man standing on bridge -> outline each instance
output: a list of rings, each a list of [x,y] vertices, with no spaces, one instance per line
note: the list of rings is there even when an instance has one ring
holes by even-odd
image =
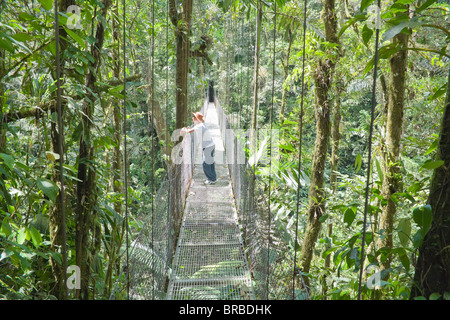
[[[203,155],[202,164],[203,170],[207,178],[204,184],[210,185],[215,183],[217,178],[215,168],[214,154],[215,152],[215,145],[211,135],[207,127],[204,122],[204,117],[201,112],[193,113],[193,117],[194,127],[190,128],[185,127],[181,129],[181,134],[196,132],[202,143]],[[199,136],[200,132],[201,134],[200,138]]]

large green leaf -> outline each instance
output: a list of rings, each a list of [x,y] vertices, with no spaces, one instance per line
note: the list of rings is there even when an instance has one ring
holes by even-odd
[[[398,255],[400,261],[403,266],[406,270],[408,273],[410,269],[410,260],[407,254],[405,249],[403,248],[398,248],[395,250]]]
[[[85,49],[87,48],[86,45],[85,41],[77,34],[69,29],[65,27],[64,28],[68,35],[70,35],[71,38],[76,41],[79,45]]]
[[[354,220],[356,216],[356,207],[352,207],[347,209],[344,214],[344,222],[347,223],[348,226],[350,226]]]
[[[420,6],[416,11],[416,14],[419,13],[427,8],[436,2],[438,0],[428,0]]]
[[[33,242],[33,244],[36,248],[40,246],[42,242],[42,237],[40,233],[37,229],[32,226],[29,229],[32,242]]]
[[[356,157],[355,164],[356,173],[358,173],[361,168],[362,164],[362,158],[361,154],[358,153]]]
[[[431,226],[432,220],[432,209],[430,205],[426,205],[424,206],[417,207],[413,209],[413,218],[416,223],[421,229],[421,233],[424,238],[426,234]]]
[[[382,37],[382,41],[387,41],[391,39],[401,32],[404,28],[409,28],[413,29],[423,24],[423,22],[419,22],[416,17],[408,21],[404,21],[392,27],[385,32]]]
[[[37,181],[37,185],[40,190],[49,198],[53,201],[56,201],[56,199],[59,189],[57,185],[52,181],[44,178],[38,178]]]
[[[21,42],[25,42],[33,40],[34,38],[33,36],[27,33],[23,32],[19,32],[13,35],[12,34],[12,38],[16,40]]]
[[[42,6],[45,10],[51,10],[53,6],[53,0],[38,0],[38,1]]]
[[[1,33],[0,34],[0,48],[2,48],[12,53],[14,53],[14,47],[12,45],[11,41],[7,38],[5,34]]]
[[[363,29],[361,34],[363,39],[364,44],[368,45],[368,43],[371,38],[373,34],[373,30],[371,29],[366,25],[364,25]]]
[[[410,236],[411,234],[411,223],[409,218],[401,218],[398,224],[398,236],[401,244],[405,247],[408,245]]]
[[[2,222],[0,230],[1,230],[1,234],[2,232],[7,238],[12,232],[12,228],[9,222],[9,218],[7,217],[5,217]]]
[[[375,2],[373,1],[375,0],[361,0],[361,11],[363,11],[371,5],[371,3]]]
[[[426,169],[433,170],[440,167],[444,164],[444,161],[442,160],[427,160],[421,167],[420,169]]]
[[[14,165],[15,162],[13,157],[10,155],[2,153],[0,153],[0,159],[2,159],[4,164],[11,170],[13,169]]]
[[[20,229],[17,235],[17,243],[22,244],[23,244],[27,237],[27,231],[26,227],[24,227]]]

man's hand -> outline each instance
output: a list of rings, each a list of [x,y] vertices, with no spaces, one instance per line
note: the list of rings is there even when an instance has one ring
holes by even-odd
[[[190,129],[186,127],[181,128],[181,132],[180,130],[181,135],[186,135],[184,134],[189,133],[193,131],[193,129]]]

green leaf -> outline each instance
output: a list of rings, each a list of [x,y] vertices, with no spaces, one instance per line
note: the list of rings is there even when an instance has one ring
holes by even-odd
[[[382,37],[382,41],[387,41],[391,39],[401,32],[404,28],[409,28],[413,29],[423,24],[423,22],[419,22],[417,18],[415,17],[410,20],[401,22],[398,24],[385,31]]]
[[[338,37],[340,37],[349,27],[353,25],[359,21],[361,21],[366,20],[366,16],[361,14],[359,15],[357,15],[349,20],[344,25],[339,32]]]
[[[10,224],[9,222],[9,218],[7,217],[5,217],[2,222],[1,228],[1,232],[7,237],[12,233],[12,229]]]
[[[69,34],[72,39],[76,41],[79,45],[85,49],[87,48],[86,45],[85,41],[77,34],[69,29],[65,27],[63,28],[66,30],[67,34]]]
[[[403,248],[397,248],[396,251],[398,255],[400,261],[402,265],[406,270],[408,273],[410,269],[410,261],[409,257],[408,257],[405,249]]]
[[[12,38],[16,40],[21,42],[25,42],[30,41],[34,39],[32,35],[31,35],[27,33],[19,32],[13,35],[12,34]]]
[[[42,238],[40,232],[32,226],[29,229],[31,237],[33,244],[36,248],[40,246],[42,242]]]
[[[377,158],[375,158],[375,162],[377,170],[378,177],[381,183],[383,182],[384,177],[382,169],[380,164]]]
[[[371,38],[373,34],[373,30],[371,29],[366,25],[364,25],[362,32],[362,36],[364,44],[368,45],[368,43]]]
[[[323,223],[324,222],[328,219],[327,218],[331,217],[330,216],[329,214],[325,214],[323,215],[319,218],[319,222]]]
[[[52,181],[44,178],[38,178],[37,181],[37,185],[40,190],[49,198],[53,201],[56,201],[57,193],[58,195],[59,190],[58,186]]]
[[[409,238],[411,234],[411,223],[409,218],[403,218],[402,220],[401,218],[398,224],[398,236],[401,244],[405,247],[407,246],[409,242]]]
[[[14,162],[15,162],[14,158],[10,155],[2,153],[0,153],[0,157],[9,169],[12,170],[14,166]]]
[[[37,1],[41,4],[44,9],[48,11],[52,9],[53,5],[53,1],[51,0],[39,0]]]
[[[293,145],[288,144],[290,145],[279,144],[279,147],[285,150],[291,151],[295,151],[295,149],[291,146]]]
[[[361,11],[363,11],[370,6],[370,4],[374,2],[374,0],[362,0],[361,3]]]
[[[424,3],[423,3],[421,7],[420,7],[416,10],[416,14],[419,13],[427,8],[436,2],[438,0],[429,0]]]
[[[348,228],[352,223],[354,220],[356,216],[356,209],[354,206],[353,208],[349,208],[345,211],[344,218],[344,222],[347,223]]]
[[[19,14],[18,17],[20,21],[31,21],[36,19],[36,17],[27,13],[23,12]]]
[[[432,159],[428,160],[421,166],[420,170],[425,169],[433,170],[440,167],[444,164],[444,161],[442,160],[430,160]]]
[[[5,34],[1,33],[0,34],[0,47],[12,53],[14,53],[14,48],[11,43],[9,39],[7,39]]]
[[[430,146],[424,155],[427,155],[431,153],[436,149],[438,145],[439,139],[436,138],[431,144]]]
[[[429,300],[437,300],[441,298],[441,294],[436,292],[434,293],[433,293],[429,296]]]
[[[414,209],[413,210],[413,218],[416,223],[421,229],[421,233],[424,238],[426,234],[431,226],[432,220],[432,209],[430,205],[426,205],[424,206],[418,207]]]
[[[361,154],[357,153],[359,154],[356,156],[355,164],[356,172],[357,174],[358,172],[361,168],[362,164],[362,158]]]
[[[20,229],[17,236],[17,243],[22,244],[23,244],[26,239],[27,235],[27,231],[25,227],[24,227]]]
[[[423,241],[424,238],[421,232],[421,230],[418,230],[413,237],[413,244],[414,248],[418,249],[421,245]]]

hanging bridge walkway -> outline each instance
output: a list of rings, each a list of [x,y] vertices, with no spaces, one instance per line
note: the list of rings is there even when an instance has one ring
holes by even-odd
[[[221,161],[216,161],[217,182],[213,185],[204,185],[205,177],[201,164],[202,154],[200,143],[194,155],[194,162],[193,175],[186,202],[183,221],[176,249],[167,295],[167,299],[230,299],[234,300],[247,299],[254,299],[250,273],[242,240],[228,167]],[[216,146],[216,155],[222,155],[226,157],[216,109],[214,103],[209,103],[205,109],[206,116],[205,123],[210,131]]]

